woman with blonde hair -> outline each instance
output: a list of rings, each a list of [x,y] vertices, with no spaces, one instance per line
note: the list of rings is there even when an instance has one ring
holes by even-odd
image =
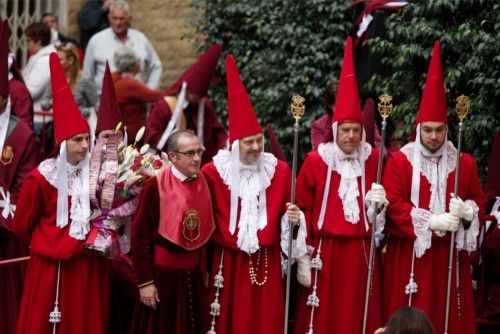
[[[80,111],[87,121],[91,129],[90,133],[94,133],[96,121],[96,112],[98,109],[98,105],[99,99],[97,89],[91,79],[82,70],[80,58],[80,53],[78,47],[72,43],[67,43],[56,47],[58,56],[72,92]],[[52,109],[52,94],[50,85],[48,85],[44,93],[44,97],[41,105],[43,110],[48,110]]]

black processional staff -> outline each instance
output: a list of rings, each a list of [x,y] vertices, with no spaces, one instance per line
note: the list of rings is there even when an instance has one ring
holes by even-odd
[[[456,166],[454,184],[454,196],[458,196],[460,165],[460,158],[462,139],[463,121],[469,112],[470,108],[470,99],[466,96],[462,95],[457,98],[456,111],[459,120],[458,129],[458,140],[457,147]],[[449,253],[448,272],[445,317],[444,334],[448,334],[449,315],[451,291],[452,268],[454,255],[455,233],[453,230],[451,233]],[[459,258],[457,252],[456,263],[456,269],[458,275],[458,264]]]
[[[303,117],[305,110],[304,104],[305,100],[301,95],[295,95],[292,97],[291,110],[292,115],[295,121],[293,128],[294,137],[293,152],[292,169],[291,192],[291,198],[290,203],[295,204],[295,194],[296,184],[297,166],[298,142],[299,120]],[[292,246],[293,232],[294,226],[290,221],[289,231],[287,268],[286,291],[285,307],[284,328],[284,334],[287,334],[288,330],[288,317],[290,294],[291,261],[292,259]]]
[[[384,156],[384,146],[386,131],[387,119],[392,111],[392,97],[386,94],[384,94],[379,97],[378,110],[382,117],[381,130],[381,141],[379,145],[379,151],[376,184],[381,184],[382,164]],[[373,209],[372,225],[370,249],[368,264],[368,271],[366,287],[363,320],[362,334],[366,334],[367,321],[369,300],[371,292],[371,284],[372,280],[375,246],[375,236],[377,212],[377,203],[372,203]]]

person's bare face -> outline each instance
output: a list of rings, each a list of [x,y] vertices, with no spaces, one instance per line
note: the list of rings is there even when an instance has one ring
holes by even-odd
[[[199,171],[201,164],[201,158],[203,153],[203,149],[202,149],[198,139],[196,136],[189,136],[181,135],[177,140],[178,148],[176,151],[169,153],[169,158],[172,163],[183,175],[188,176],[193,176]]]
[[[339,125],[337,129],[337,133],[336,142],[340,149],[346,154],[350,154],[354,152],[359,146],[362,138],[362,128],[361,124],[357,123],[344,123]]]
[[[126,36],[131,20],[131,16],[125,11],[121,9],[117,8],[113,8],[108,15],[108,19],[112,30],[118,37],[122,37]]]
[[[240,160],[243,164],[248,165],[256,163],[259,159],[263,150],[264,141],[263,138],[263,133],[255,135],[249,136],[241,139],[239,143],[239,156]]]
[[[56,17],[52,15],[46,15],[42,20],[43,23],[48,27],[53,30],[58,31],[58,23]]]
[[[447,133],[447,124],[440,122],[421,122],[421,129],[420,133],[421,141],[422,145],[431,152],[436,152],[444,143],[446,139]]]
[[[67,160],[71,165],[75,165],[82,161],[85,157],[88,152],[89,146],[89,133],[79,134],[74,136],[66,141],[67,155]]]

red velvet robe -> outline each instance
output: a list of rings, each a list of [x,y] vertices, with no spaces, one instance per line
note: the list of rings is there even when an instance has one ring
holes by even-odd
[[[414,229],[410,214],[413,207],[411,200],[411,192],[412,166],[403,152],[399,151],[391,155],[384,170],[383,183],[389,202],[386,227],[388,241],[383,274],[383,317],[385,321],[399,308],[408,305],[408,297],[405,293],[405,286],[408,284],[411,270],[413,242],[415,238]],[[421,309],[428,315],[437,333],[443,333],[444,327],[448,269],[450,238],[450,232],[444,237],[438,237],[433,232],[431,248],[426,250],[425,254],[419,258],[415,258],[415,279],[418,286],[418,292],[412,296],[412,305]],[[449,334],[468,334],[475,333],[475,321],[469,256],[466,251],[459,251],[459,297],[456,286],[456,260],[453,261],[449,323]],[[459,196],[464,200],[472,200],[476,202],[481,210],[483,206],[483,196],[477,171],[474,160],[470,155],[463,153],[460,159],[460,165]],[[421,174],[419,201],[421,208],[429,210],[430,193],[430,185],[425,177]],[[454,188],[455,170],[447,176],[446,211],[449,206],[450,194]],[[460,300],[460,309],[461,317],[458,316],[457,301]]]
[[[13,152],[12,162],[5,164],[0,161],[0,185],[5,191],[9,191],[10,195],[11,204],[16,204],[21,187],[24,180],[32,169],[37,165],[40,154],[39,144],[31,129],[23,122],[11,115],[9,125],[12,129],[8,134],[3,148],[11,147]],[[0,267],[0,328],[2,328],[2,333],[11,334],[15,333],[18,312],[21,300],[22,286],[24,274],[24,265],[20,264],[6,267]],[[12,219],[10,215],[5,219],[0,214],[0,260],[15,258],[28,255],[28,250],[27,246],[23,244],[11,233]]]
[[[205,97],[204,121],[203,132],[203,142],[206,149],[202,157],[202,165],[212,161],[213,156],[217,154],[218,150],[226,147],[228,137],[224,126],[221,122],[216,113],[211,102]],[[163,97],[153,104],[151,110],[147,123],[145,142],[149,144],[151,147],[155,148],[171,118],[172,112]],[[197,132],[198,117],[198,106],[189,105],[184,112],[187,119],[187,128]]]
[[[62,314],[61,322],[57,326],[57,333],[80,334],[89,333],[106,334],[108,329],[109,287],[108,268],[106,259],[84,253],[84,240],[77,240],[69,236],[70,222],[64,229],[55,226],[57,206],[57,189],[51,186],[36,168],[26,179],[20,194],[16,213],[13,223],[13,230],[21,240],[30,245],[31,258],[28,265],[17,329],[18,334],[51,333],[53,326],[49,321],[49,315],[54,307],[58,262],[61,264],[59,295],[59,309]]]
[[[203,267],[206,266],[204,258],[205,251],[203,247],[188,251],[162,237],[159,233],[160,205],[161,206],[157,177],[148,181],[141,192],[138,206],[132,227],[131,240],[131,250],[133,263],[139,284],[154,281],[160,300],[155,311],[139,301],[136,304],[131,333],[151,334],[158,333],[170,333],[189,334],[204,333],[202,329],[204,302]],[[186,184],[179,182],[182,188],[177,191],[185,191],[196,182],[203,182],[201,173],[199,173],[199,179]],[[182,224],[182,220],[174,223]]]
[[[324,189],[326,184],[327,166],[316,150],[307,154],[298,176],[296,203],[304,213],[308,228],[308,244],[316,248],[311,257],[315,258],[321,236],[322,237],[321,256],[323,267],[318,273],[317,294],[320,300],[319,307],[314,310],[313,322],[315,334],[338,333],[360,333],[362,329],[366,286],[368,271],[367,265],[370,247],[371,227],[366,231],[363,215],[364,200],[360,194],[358,198],[360,213],[360,219],[355,225],[345,220],[341,197],[337,196],[341,175],[334,171],[332,175],[324,222],[320,231],[317,224],[320,212]],[[367,327],[367,333],[373,333],[380,325],[380,264],[375,255]],[[300,285],[296,306],[296,316],[294,333],[303,334],[309,330],[311,307],[306,305],[307,297],[312,291],[313,283],[309,289]],[[370,189],[372,182],[375,182],[378,157],[378,150],[374,149],[365,164],[366,172],[366,192]],[[361,177],[358,177],[358,188],[361,195]],[[315,276],[315,270],[312,270],[312,283]]]
[[[115,72],[112,76],[118,102],[124,124],[127,128],[127,134],[130,142],[133,142],[138,131],[142,126],[146,126],[147,110],[146,103],[155,101],[161,97],[163,92],[158,89],[152,89],[143,84],[139,81],[133,78],[123,76],[119,73]]]
[[[219,302],[221,306],[220,316],[216,317],[215,331],[219,334],[229,334],[233,333],[244,334],[274,334],[283,332],[284,312],[284,286],[281,272],[280,255],[280,220],[286,209],[286,202],[290,200],[290,189],[291,173],[288,166],[279,160],[270,186],[266,189],[267,213],[267,227],[257,232],[261,253],[260,266],[256,265],[258,257],[256,253],[252,255],[253,265],[257,274],[257,281],[262,281],[264,276],[263,254],[267,253],[268,271],[266,283],[262,286],[251,284],[249,273],[249,255],[237,247],[238,226],[232,236],[229,231],[230,211],[230,191],[221,178],[213,163],[206,164],[201,170],[205,175],[211,191],[216,228],[213,239],[215,243],[214,252],[211,258],[211,267],[209,281],[208,304],[213,302],[215,293],[214,276],[218,273],[222,250],[224,250],[223,267],[224,286],[220,291]],[[209,323],[205,331],[210,329]],[[205,312],[209,314],[209,307]]]

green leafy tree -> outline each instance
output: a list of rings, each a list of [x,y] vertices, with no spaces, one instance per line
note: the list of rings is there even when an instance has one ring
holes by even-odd
[[[484,178],[493,136],[500,128],[498,105],[500,90],[500,56],[499,52],[500,36],[499,4],[494,1],[482,0],[471,1],[465,0],[414,1],[397,15],[389,15],[385,20],[386,36],[368,40],[367,45],[373,54],[381,57],[382,69],[379,74],[374,75],[364,88],[374,94],[388,92],[394,96],[394,111],[393,120],[402,120],[405,125],[402,131],[407,138],[413,130],[415,118],[425,80],[434,42],[440,39],[445,84],[447,91],[450,138],[456,143],[456,129],[458,122],[455,111],[456,98],[463,94],[471,98],[471,111],[464,123],[463,142],[463,149],[474,155]]]
[[[288,112],[292,94],[300,94],[306,98],[306,114],[301,122],[300,151],[302,155],[310,149],[308,125],[324,112],[323,102],[326,83],[338,81],[345,39],[352,28],[355,13],[348,7],[351,2],[346,0],[310,0],[306,1],[280,0],[259,1],[255,0],[212,0],[208,1],[193,1],[193,6],[203,14],[194,24],[204,39],[199,47],[203,48],[214,42],[223,42],[225,51],[234,55],[255,109],[263,125],[271,120],[290,159],[293,121]],[[394,113],[391,117],[394,122],[402,120],[405,125],[400,134],[409,139],[418,107],[434,41],[440,39],[449,110],[450,133],[456,134],[455,98],[462,94],[471,96],[471,113],[465,122],[464,150],[475,155],[483,177],[494,133],[500,129],[500,121],[497,110],[500,87],[499,69],[500,21],[498,17],[500,6],[491,0],[421,0],[412,2],[402,10],[385,16],[385,34],[381,37],[368,39],[362,47],[370,51],[375,63],[380,59],[381,65],[377,73],[358,73],[358,80],[362,74],[360,94],[364,97],[374,97],[387,92],[393,96]],[[210,92],[224,119],[227,117],[225,84],[220,84]],[[221,65],[218,72],[223,82],[224,70]]]
[[[243,80],[262,125],[272,122],[281,143],[290,159],[291,155],[293,120],[289,112],[292,95],[299,94],[306,98],[306,113],[301,122],[302,128],[300,135],[301,153],[305,153],[310,150],[308,124],[324,112],[323,103],[325,87],[329,80],[337,80],[343,54],[344,42],[352,21],[345,1],[310,0],[306,1],[275,0],[271,1],[255,1],[235,0],[231,1],[214,0],[210,1],[197,1],[192,4],[204,14],[194,25],[207,39],[204,44],[215,42],[223,42],[225,52],[234,54]],[[227,115],[226,104],[226,85],[220,85],[211,91],[212,97],[225,119]],[[226,75],[222,65],[219,74]]]

